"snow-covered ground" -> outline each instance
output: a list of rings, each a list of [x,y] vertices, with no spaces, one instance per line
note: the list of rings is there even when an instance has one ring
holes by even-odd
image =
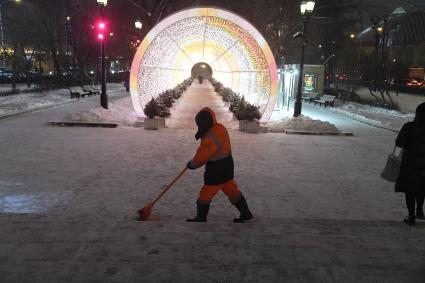
[[[393,184],[379,178],[388,154],[392,150],[396,133],[372,127],[310,105],[302,109],[316,120],[315,112],[336,125],[348,123],[357,129],[354,137],[284,135],[275,133],[252,135],[230,130],[235,168],[235,177],[255,217],[253,223],[239,224],[231,223],[237,212],[222,192],[216,196],[211,206],[207,223],[185,223],[184,219],[195,216],[197,196],[203,183],[203,170],[189,170],[156,205],[150,221],[138,222],[132,220],[135,212],[157,196],[164,186],[173,179],[193,155],[200,142],[194,139],[195,129],[171,128],[153,131],[124,127],[113,129],[96,128],[54,127],[46,125],[47,121],[61,119],[67,113],[81,112],[98,106],[98,98],[90,98],[85,101],[0,121],[0,166],[0,282],[15,282],[262,282],[422,282],[425,258],[423,222],[411,228],[401,222],[406,212],[403,195],[394,193]]]
[[[202,86],[195,80],[193,84],[183,96],[175,104],[171,110],[171,116],[167,121],[167,125],[172,128],[194,128],[193,118],[198,110],[203,106],[209,106],[215,109],[218,115],[218,120],[230,128],[238,129],[237,122],[231,120],[232,115],[223,105],[221,97],[214,93],[210,84],[206,80]],[[352,102],[348,104],[332,108],[329,107],[325,109],[369,124],[398,131],[404,123],[413,120],[414,114],[410,113],[406,114],[395,111]],[[109,103],[109,110],[98,107],[85,111],[69,113],[63,118],[68,121],[97,122],[115,122],[125,126],[132,126],[137,118],[129,95]],[[39,93],[31,93],[0,97],[0,116],[27,110],[36,109],[50,105],[71,102],[67,88]],[[297,118],[292,118],[293,110],[291,107],[288,111],[276,111],[267,125],[271,131],[296,130],[327,132],[335,132],[340,131],[332,121],[316,115],[310,111]],[[122,89],[122,84],[108,84],[108,91]],[[414,103],[422,103],[420,98],[412,96],[411,107],[415,107]],[[410,96],[404,95],[402,99],[407,100]],[[204,91],[204,95],[198,95]],[[321,106],[316,108],[322,110]]]
[[[195,125],[193,119],[199,109],[204,106],[208,106],[214,109],[217,114],[217,120],[225,124],[228,128],[237,129],[238,125],[236,121],[232,121],[232,114],[226,108],[220,96],[215,93],[211,85],[206,81],[201,85],[195,80],[192,85],[175,104],[171,110],[171,116],[167,121],[167,125],[172,128],[192,129]],[[349,104],[333,108],[327,108],[328,111],[332,111],[370,124],[395,130],[399,130],[405,122],[413,120],[415,114],[404,114],[400,112],[385,109],[356,103],[349,103]],[[130,97],[124,97],[112,103],[109,110],[105,110],[99,107],[83,112],[71,113],[64,118],[69,121],[96,122],[114,122],[129,126],[133,125],[137,118],[132,106]],[[292,118],[293,110],[291,107],[288,111],[278,111],[273,113],[271,119],[267,125],[271,131],[278,132],[288,130],[326,132],[336,132],[341,131],[332,122],[315,116],[309,117],[310,113],[304,115],[296,118]],[[323,108],[317,107],[318,110]]]
[[[76,101],[75,99],[70,99],[69,89],[63,88],[65,89],[58,89],[47,91],[14,95],[4,96],[0,96],[0,116],[7,115],[29,110],[34,110],[42,108],[47,106]],[[122,84],[108,84],[108,92],[114,92],[123,88]]]
[[[414,94],[404,93],[397,93],[393,91],[390,91],[390,94],[394,102],[400,107],[400,111],[404,113],[414,113],[418,104],[425,102],[425,95]],[[356,92],[362,99],[367,101],[374,102],[376,101],[374,97],[370,95],[369,89],[365,88],[359,88]],[[388,101],[388,96],[384,95],[386,100]],[[382,96],[377,92],[379,99]]]
[[[101,107],[96,107],[89,110],[69,113],[64,117],[64,121],[83,122],[107,122],[118,123],[122,125],[129,126],[135,125],[134,124],[137,119],[137,116],[132,105],[130,96],[125,96],[127,97],[119,98],[112,102],[108,103],[108,110]]]
[[[24,94],[12,95],[0,97],[0,116],[2,115],[11,114],[22,111],[35,109],[43,107],[49,105],[71,101],[68,89],[58,89],[54,90],[36,93],[28,93]]]
[[[335,125],[326,121],[316,120],[304,115],[300,115],[299,117],[285,117],[281,119],[276,120],[274,119],[268,122],[267,124],[269,131],[274,132],[282,132],[286,130],[297,131],[321,132],[325,133],[328,132],[335,133],[339,131]],[[287,116],[288,112],[283,115]]]
[[[405,114],[398,111],[384,109],[379,107],[375,107],[361,104],[353,102],[351,102],[348,104],[333,108],[328,108],[328,110],[337,113],[345,115],[364,122],[390,129],[398,131],[402,126],[405,123],[413,120],[415,115],[412,113]]]
[[[37,85],[33,84],[32,83],[30,87],[27,86],[27,84],[17,84],[15,89],[22,91],[25,90],[33,89],[37,87]],[[11,83],[7,84],[0,84],[0,93],[5,92],[9,92],[13,90]]]

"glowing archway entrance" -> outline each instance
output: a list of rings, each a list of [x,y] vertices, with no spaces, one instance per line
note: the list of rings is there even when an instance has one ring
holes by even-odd
[[[268,45],[260,33],[251,24],[241,17],[231,12],[216,8],[190,8],[176,13],[164,19],[151,30],[139,46],[133,61],[130,78],[130,85],[132,101],[137,114],[144,117],[142,108],[150,99],[166,89],[172,88],[185,79],[191,76],[192,67],[197,63],[206,62],[212,69],[214,78],[241,95],[249,102],[259,106],[262,113],[261,121],[268,121],[273,111],[277,96],[277,70],[273,55]]]

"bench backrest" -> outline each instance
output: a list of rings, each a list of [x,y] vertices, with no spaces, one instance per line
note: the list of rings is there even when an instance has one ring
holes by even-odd
[[[81,87],[69,87],[70,91],[73,92],[81,92]]]
[[[320,100],[325,101],[331,101],[329,102],[335,101],[333,100],[337,97],[330,95],[322,95],[324,96],[320,97]]]
[[[314,92],[309,92],[311,93],[303,93],[303,97],[312,98],[316,98],[318,94]]]

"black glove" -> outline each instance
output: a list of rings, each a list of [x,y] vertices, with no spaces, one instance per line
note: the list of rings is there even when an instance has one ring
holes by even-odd
[[[190,160],[187,164],[187,168],[191,170],[197,169],[191,166],[191,162]]]

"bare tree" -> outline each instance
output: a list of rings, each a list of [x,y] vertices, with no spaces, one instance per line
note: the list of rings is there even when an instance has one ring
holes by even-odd
[[[41,54],[45,49],[45,41],[46,39],[41,32],[42,28],[39,21],[40,14],[38,9],[30,3],[25,3],[25,5],[19,5],[9,6],[5,18],[5,33],[6,43],[13,51],[11,55],[12,66],[13,70],[12,87],[16,88],[16,79],[22,75],[26,76],[28,85],[30,85],[30,72],[34,65],[36,54]]]

